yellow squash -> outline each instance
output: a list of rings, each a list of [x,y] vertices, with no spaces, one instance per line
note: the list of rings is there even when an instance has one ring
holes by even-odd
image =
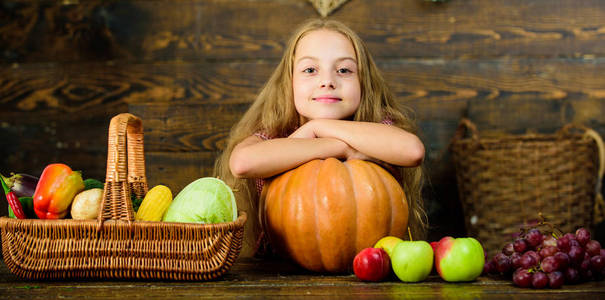
[[[161,221],[163,216],[172,202],[172,195],[171,190],[167,187],[163,185],[158,185],[149,190],[145,196],[136,214],[135,220],[140,221]]]

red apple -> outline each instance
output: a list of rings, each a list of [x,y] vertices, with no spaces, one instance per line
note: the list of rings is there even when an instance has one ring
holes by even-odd
[[[478,277],[484,269],[485,257],[483,249],[480,243],[473,238],[453,238],[448,236],[443,238],[438,242],[435,253],[435,262],[436,268],[440,276],[445,280],[449,282],[472,281]]]
[[[355,274],[360,280],[367,281],[380,281],[386,278],[390,273],[390,258],[386,251],[381,248],[365,248],[356,255],[353,262],[353,269]]]

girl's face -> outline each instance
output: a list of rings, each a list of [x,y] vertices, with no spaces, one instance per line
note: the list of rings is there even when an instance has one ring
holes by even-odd
[[[353,115],[359,106],[361,95],[361,89],[358,76],[356,55],[352,44],[347,37],[336,31],[322,29],[309,32],[300,39],[296,47],[293,68],[293,93],[296,110],[305,120],[316,119],[345,119]]]

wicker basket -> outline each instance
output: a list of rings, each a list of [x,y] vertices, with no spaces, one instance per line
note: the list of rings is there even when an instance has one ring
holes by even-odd
[[[98,220],[49,220],[0,218],[2,233],[2,249],[5,263],[12,272],[21,277],[32,279],[98,278],[135,279],[209,280],[219,277],[230,269],[241,249],[246,214],[241,211],[237,220],[229,223],[213,224],[202,224],[155,222],[135,222],[130,195],[131,191],[141,198],[147,191],[144,162],[142,124],[140,119],[130,114],[119,114],[110,121],[106,182]]]
[[[604,170],[603,143],[599,135],[594,130],[576,125],[568,125],[554,134],[539,134],[480,136],[474,124],[467,119],[462,119],[451,146],[455,166],[460,199],[463,206],[465,222],[468,234],[477,238],[491,255],[501,250],[504,244],[511,241],[513,237],[522,227],[533,224],[539,219],[539,212],[550,222],[566,233],[582,226],[590,226],[602,220],[603,199],[600,190]],[[470,132],[470,137],[465,137],[466,132]]]

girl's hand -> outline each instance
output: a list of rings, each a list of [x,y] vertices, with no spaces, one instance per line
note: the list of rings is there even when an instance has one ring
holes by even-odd
[[[356,159],[363,160],[367,160],[371,159],[370,157],[364,154],[349,146],[345,152],[345,156],[346,160],[351,160]]]
[[[380,162],[381,161],[377,159],[369,156],[355,149],[350,146],[347,146],[347,148],[345,151],[345,159],[348,160],[358,159],[360,160],[376,162]]]
[[[320,138],[321,136],[317,135],[317,130],[318,126],[322,126],[321,124],[321,120],[310,120],[304,124],[289,136],[289,138]],[[347,144],[343,141],[345,145],[344,152],[340,157],[346,160],[358,159],[362,160],[378,162],[379,160],[369,156],[361,152]]]

